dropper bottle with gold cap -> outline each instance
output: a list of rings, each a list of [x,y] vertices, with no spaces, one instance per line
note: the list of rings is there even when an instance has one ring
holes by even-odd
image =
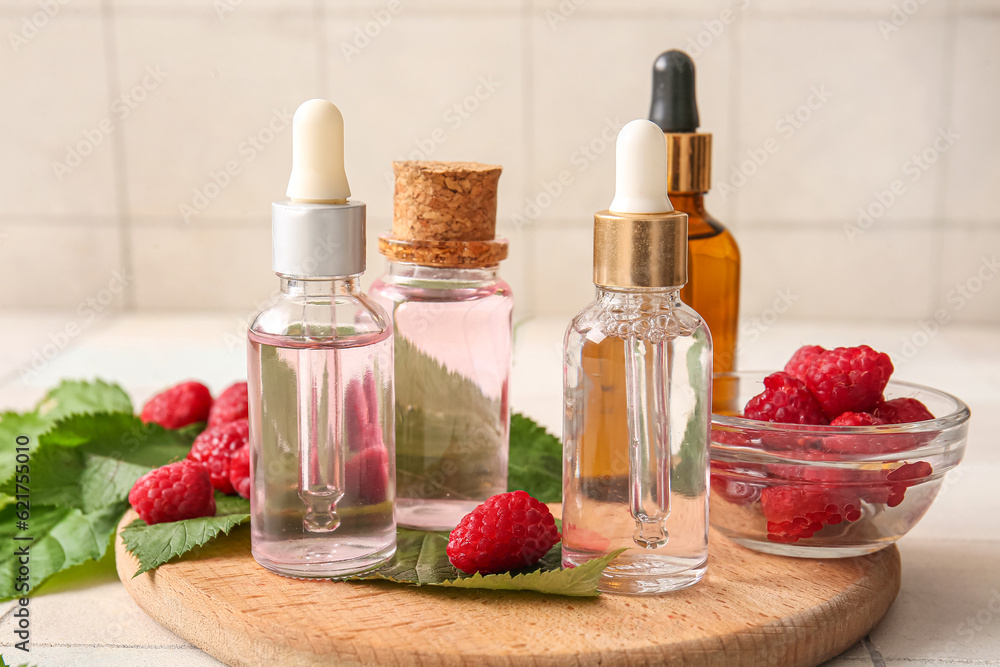
[[[292,118],[293,163],[286,199],[272,204],[273,269],[280,279],[280,293],[256,315],[248,331],[248,365],[251,483],[251,545],[253,557],[267,569],[288,576],[326,578],[357,573],[384,563],[395,553],[394,484],[393,340],[390,321],[384,309],[360,290],[360,277],[365,269],[366,204],[352,199],[344,166],[344,127],[342,113],[330,101],[315,99],[302,104]]]
[[[733,235],[705,209],[704,198],[711,185],[712,134],[698,131],[700,123],[695,93],[695,66],[688,54],[672,49],[660,55],[653,66],[653,89],[650,117],[664,132],[668,158],[667,173],[669,198],[676,209],[688,214],[688,280],[680,296],[704,317],[712,333],[714,345],[714,373],[734,372],[736,363],[740,283],[740,253]],[[718,383],[713,397],[714,411],[724,413],[740,408],[732,404],[735,398],[728,383]]]
[[[634,120],[619,132],[616,149],[616,192],[609,209],[594,214],[594,279],[598,298],[573,319],[565,335],[564,382],[563,565],[575,566],[618,549],[626,549],[601,575],[600,591],[629,594],[658,594],[690,586],[701,579],[706,568],[708,525],[708,446],[712,367],[712,338],[700,315],[681,301],[681,290],[687,279],[687,215],[673,208],[666,192],[666,157],[661,130],[649,120]]]

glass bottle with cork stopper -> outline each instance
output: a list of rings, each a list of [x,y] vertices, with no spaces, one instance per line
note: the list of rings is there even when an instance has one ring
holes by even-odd
[[[653,90],[650,119],[663,130],[667,146],[667,173],[669,198],[675,209],[688,214],[688,281],[681,293],[681,298],[704,317],[712,334],[714,345],[714,370],[715,374],[735,371],[736,365],[740,282],[740,253],[733,235],[705,209],[704,198],[711,185],[712,134],[697,131],[700,123],[695,93],[695,67],[690,57],[681,51],[672,50],[659,55],[653,66]],[[732,403],[736,400],[731,384],[718,383],[713,394],[713,411],[722,413],[737,411],[741,408]]]
[[[394,161],[395,184],[392,232],[379,235],[379,251],[389,259],[388,272],[373,284],[369,292],[389,312],[394,326],[397,490],[396,514],[399,524],[425,530],[450,530],[485,498],[506,491],[509,426],[508,392],[512,350],[512,296],[510,287],[498,276],[498,265],[507,256],[507,240],[495,238],[497,188],[501,167],[470,162]]]

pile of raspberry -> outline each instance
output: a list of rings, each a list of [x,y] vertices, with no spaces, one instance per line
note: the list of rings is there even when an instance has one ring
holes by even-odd
[[[881,503],[893,508],[903,501],[906,489],[933,473],[930,464],[922,461],[874,470],[849,470],[823,467],[808,462],[841,460],[844,454],[877,456],[910,450],[928,442],[928,434],[894,433],[839,434],[820,437],[804,437],[791,431],[786,435],[765,435],[760,439],[766,448],[791,452],[791,457],[805,461],[802,465],[771,465],[764,471],[738,471],[744,476],[778,479],[778,483],[759,484],[735,481],[724,473],[713,474],[713,489],[733,503],[748,504],[759,499],[767,524],[768,540],[781,543],[793,543],[811,537],[825,526],[860,520],[862,502]],[[799,348],[781,372],[773,373],[764,380],[765,390],[749,400],[744,410],[744,418],[776,423],[857,427],[918,422],[935,418],[922,402],[913,398],[884,399],[883,392],[894,369],[889,356],[866,345],[828,349],[813,345]],[[720,462],[712,465],[718,470],[730,470],[734,466]]]
[[[216,510],[214,491],[250,497],[248,401],[247,382],[239,382],[229,387],[214,400],[209,389],[199,382],[189,381],[172,387],[150,399],[142,409],[140,417],[144,423],[154,423],[169,429],[176,429],[207,422],[207,426],[195,439],[186,459],[157,468],[139,478],[129,493],[129,503],[147,525],[214,515]]]

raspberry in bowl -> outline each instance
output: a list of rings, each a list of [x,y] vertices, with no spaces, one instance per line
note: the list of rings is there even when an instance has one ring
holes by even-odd
[[[797,381],[791,361],[783,373],[745,372],[716,375],[715,383],[747,408],[743,416],[716,414],[712,416],[710,521],[713,526],[732,541],[758,551],[788,556],[819,558],[849,557],[871,553],[894,543],[920,521],[940,489],[946,474],[960,462],[965,450],[970,410],[960,399],[929,387],[888,379],[883,361],[870,356],[862,365],[873,375],[864,374],[859,387],[844,386],[849,380],[822,383],[816,377]],[[803,387],[820,386],[817,405],[809,401]]]

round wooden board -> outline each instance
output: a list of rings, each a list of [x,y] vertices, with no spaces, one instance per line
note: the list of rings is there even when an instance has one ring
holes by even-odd
[[[749,666],[754,665],[810,666],[819,664],[854,645],[879,622],[895,598],[900,586],[900,559],[895,545],[865,557],[835,560],[792,559],[762,554],[738,547],[713,531],[707,576],[701,583],[684,591],[657,597],[600,596],[596,598],[574,598],[527,593],[407,587],[386,582],[358,583],[295,580],[277,576],[258,566],[251,556],[249,527],[244,526],[154,571],[132,579],[137,563],[116,538],[116,558],[119,577],[133,598],[154,620],[230,666],[399,665],[474,667],[484,666],[647,665]],[[130,510],[119,525],[119,531],[137,516]]]

